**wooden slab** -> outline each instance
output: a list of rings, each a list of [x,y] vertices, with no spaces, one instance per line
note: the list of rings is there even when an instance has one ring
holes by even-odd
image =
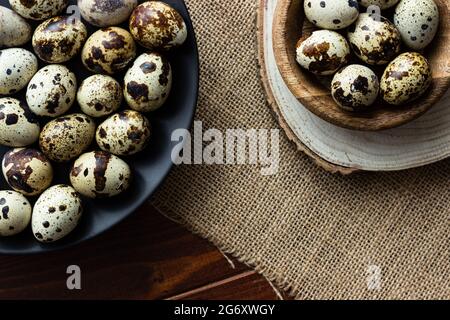
[[[378,132],[359,132],[338,127],[321,119],[306,109],[289,90],[276,66],[272,43],[272,25],[275,10],[278,0],[260,0],[258,12],[258,44],[262,81],[271,107],[275,114],[280,125],[291,140],[295,142],[298,148],[314,159],[319,165],[329,171],[347,174],[360,170],[377,171],[390,171],[401,170],[425,165],[450,157],[450,95],[448,91],[442,100],[423,116],[408,124],[397,128]],[[450,61],[440,67],[446,70],[450,70]]]

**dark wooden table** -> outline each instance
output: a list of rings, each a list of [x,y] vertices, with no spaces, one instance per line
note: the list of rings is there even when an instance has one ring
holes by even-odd
[[[76,247],[62,251],[42,255],[26,256],[0,256],[0,299],[185,299],[278,299],[276,293],[265,279],[234,260],[234,268],[217,249],[205,240],[193,235],[182,227],[162,216],[157,210],[147,203],[123,223],[100,236]],[[66,284],[67,277],[66,270],[69,265],[78,265],[81,270],[81,290],[68,290]]]

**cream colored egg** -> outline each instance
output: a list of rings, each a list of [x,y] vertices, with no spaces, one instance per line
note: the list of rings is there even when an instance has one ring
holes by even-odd
[[[31,219],[32,209],[30,204],[28,200],[21,194],[17,192],[8,190],[0,191],[0,237],[10,236],[15,235],[21,232],[26,229],[29,224]]]
[[[31,39],[32,31],[31,27],[26,20],[13,11],[5,7],[0,6],[0,47],[10,47],[21,46],[28,42]]]
[[[357,18],[359,14],[359,8],[357,0],[330,0],[326,1],[322,0],[304,0],[304,11],[308,20],[315,25],[321,28],[332,30],[336,30],[345,28],[352,24]]]
[[[78,0],[78,4],[82,17],[92,25],[102,27],[118,25],[127,20],[130,16],[133,10],[138,4],[138,0]]]
[[[22,48],[10,48],[1,50],[0,51],[0,95],[7,95],[15,93],[26,87],[26,86],[30,80],[37,71],[38,67],[38,61],[34,54]]]
[[[62,12],[67,5],[69,0],[8,0],[13,10],[25,18],[35,20],[43,20],[54,16]]]

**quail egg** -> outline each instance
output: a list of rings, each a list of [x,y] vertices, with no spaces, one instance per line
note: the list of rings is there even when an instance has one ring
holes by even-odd
[[[106,75],[93,75],[83,81],[79,88],[77,95],[77,101],[82,111],[86,114],[93,117],[100,117],[108,115],[119,109],[123,98],[121,86],[114,78]]]
[[[131,108],[137,111],[143,112],[147,112],[155,110],[161,107],[167,99],[171,90],[172,84],[172,70],[169,61],[164,57],[157,53],[144,53],[137,58],[130,69],[126,72],[124,79],[124,96],[126,101]]]
[[[82,52],[82,61],[86,68],[95,73],[109,74],[113,74],[126,68],[136,56],[136,45],[130,33],[122,28],[114,27],[109,27],[98,30],[89,37],[84,46]]]
[[[373,6],[377,6],[382,10],[384,10],[394,6],[395,5],[400,1],[398,0],[358,0],[358,1],[362,6],[366,7]]]
[[[15,235],[21,232],[29,225],[31,218],[32,208],[28,200],[21,194],[14,191],[4,190],[0,192],[0,237],[9,236]]]
[[[71,186],[59,184],[51,187],[41,194],[33,208],[31,223],[33,233],[36,239],[41,242],[54,242],[66,236],[75,229],[78,224],[83,212],[82,203],[78,194]]]
[[[426,58],[420,54],[415,52],[408,52],[400,55],[388,65],[382,76],[380,83],[380,92],[383,99],[387,102],[393,105],[400,105],[414,100],[423,95],[430,86],[432,82],[432,74],[430,66]]]
[[[34,143],[38,139],[40,131],[40,127],[36,118],[25,103],[13,98],[0,98],[0,144],[3,145],[13,147],[23,147]]]
[[[304,11],[308,20],[315,25],[321,28],[335,30],[346,28],[354,22],[358,18],[359,10],[358,2],[355,0],[330,0],[326,1],[322,0],[304,0]]]
[[[117,155],[129,155],[137,153],[145,148],[150,138],[150,124],[147,118],[136,111],[127,110],[111,116],[98,126],[96,134],[96,139],[97,143],[102,150],[110,152]]]
[[[15,93],[24,88],[37,71],[38,67],[38,61],[34,54],[24,49],[18,48],[11,48],[0,50],[0,95],[6,95]]]
[[[17,148],[7,152],[3,157],[2,166],[2,170],[4,178],[12,189],[25,195],[32,196],[37,195],[41,193],[50,186],[53,178],[53,170],[49,161],[44,154],[37,150],[29,148]]]
[[[406,1],[402,0],[396,8],[394,16],[394,23],[401,35],[403,42],[409,47],[414,50],[422,50],[432,42],[438,30],[439,20],[439,11],[437,6],[433,0],[410,0]]]
[[[333,74],[349,61],[350,55],[350,48],[346,39],[337,32],[325,30],[312,32],[312,35],[305,39],[302,39],[298,42],[296,52],[296,60],[302,67],[317,75],[329,75]]]
[[[85,26],[80,20],[70,16],[57,16],[49,19],[40,24],[36,29],[33,35],[32,41],[33,49],[40,59],[48,63],[60,63],[67,62],[80,52],[81,48],[87,37],[87,30]]]
[[[381,65],[389,63],[400,52],[401,40],[400,34],[394,25],[388,20],[380,15],[363,13],[359,17],[355,24],[350,27],[348,31],[348,37],[352,48],[356,55],[363,61],[372,65]]]
[[[379,83],[378,78],[372,70],[364,66],[354,64],[341,69],[334,77],[331,84],[332,92],[332,96],[336,103],[343,109],[349,111],[363,111],[365,110],[376,101],[379,91]]]
[[[126,190],[130,186],[131,172],[127,163],[122,160],[118,157],[104,151],[94,151],[82,155],[75,161],[70,174],[70,181],[74,188],[81,194],[87,197],[94,198],[102,198],[115,196]]]
[[[56,162],[66,162],[78,156],[86,150],[92,142],[95,134],[95,125],[92,119],[86,115],[77,113],[57,118],[47,123],[44,127],[39,138],[39,144],[41,149],[48,158]]]
[[[137,6],[138,0],[78,0],[78,4],[82,17],[91,24],[95,26],[102,27],[117,25],[127,20],[133,10]]]
[[[62,65],[48,65],[37,72],[31,80],[28,86],[26,94],[26,100],[31,111],[37,115],[42,116],[57,117],[67,112],[75,101],[76,89],[77,83],[75,75],[66,67]]]
[[[184,43],[187,37],[187,28],[182,16],[173,8],[168,4],[158,1],[147,1],[136,7],[132,13],[129,22],[129,28],[131,33],[137,42],[146,48],[154,50],[168,50],[174,47],[178,47]]]
[[[51,17],[56,15],[64,10],[68,3],[68,0],[9,0],[9,2],[14,11],[15,11],[20,15],[25,18],[35,20],[43,20]]]
[[[0,47],[11,47],[24,45],[26,43],[31,39],[32,31],[31,27],[26,20],[13,11],[5,7],[0,6]]]

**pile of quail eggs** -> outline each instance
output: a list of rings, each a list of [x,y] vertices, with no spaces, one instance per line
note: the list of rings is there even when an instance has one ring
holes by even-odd
[[[54,242],[66,236],[77,226],[83,211],[82,198],[105,198],[119,195],[131,185],[132,172],[129,165],[122,158],[141,152],[148,144],[151,134],[150,122],[144,114],[156,110],[165,104],[172,87],[172,66],[165,56],[167,52],[182,45],[187,37],[187,27],[181,15],[168,4],[158,1],[149,1],[138,4],[138,0],[78,0],[78,9],[85,22],[100,28],[89,36],[85,23],[75,15],[67,15],[68,0],[9,0],[12,10],[0,5],[0,49],[0,82],[0,144],[11,148],[3,157],[1,166],[3,175],[11,190],[0,191],[0,236],[11,236],[25,230],[30,223],[34,237],[41,242]],[[71,167],[67,174],[72,186],[62,184],[52,185],[54,171],[52,163],[69,163]],[[78,79],[65,63],[77,57],[91,74],[87,79]],[[34,52],[20,48],[30,42]],[[129,30],[116,26],[128,21]],[[138,46],[142,46],[145,52],[137,57]],[[24,98],[13,97],[18,93],[23,93]],[[117,73],[126,74],[117,81]],[[32,24],[38,24],[33,33]]]
[[[423,95],[432,84],[432,71],[429,63],[423,55],[423,51],[432,41],[438,31],[439,19],[438,5],[432,0],[304,0],[304,11],[307,19],[316,27],[321,29],[301,38],[298,42],[296,50],[296,59],[300,66],[318,76],[332,76],[331,87],[331,95],[339,107],[350,112],[367,112],[379,97],[392,106],[405,105]]]

